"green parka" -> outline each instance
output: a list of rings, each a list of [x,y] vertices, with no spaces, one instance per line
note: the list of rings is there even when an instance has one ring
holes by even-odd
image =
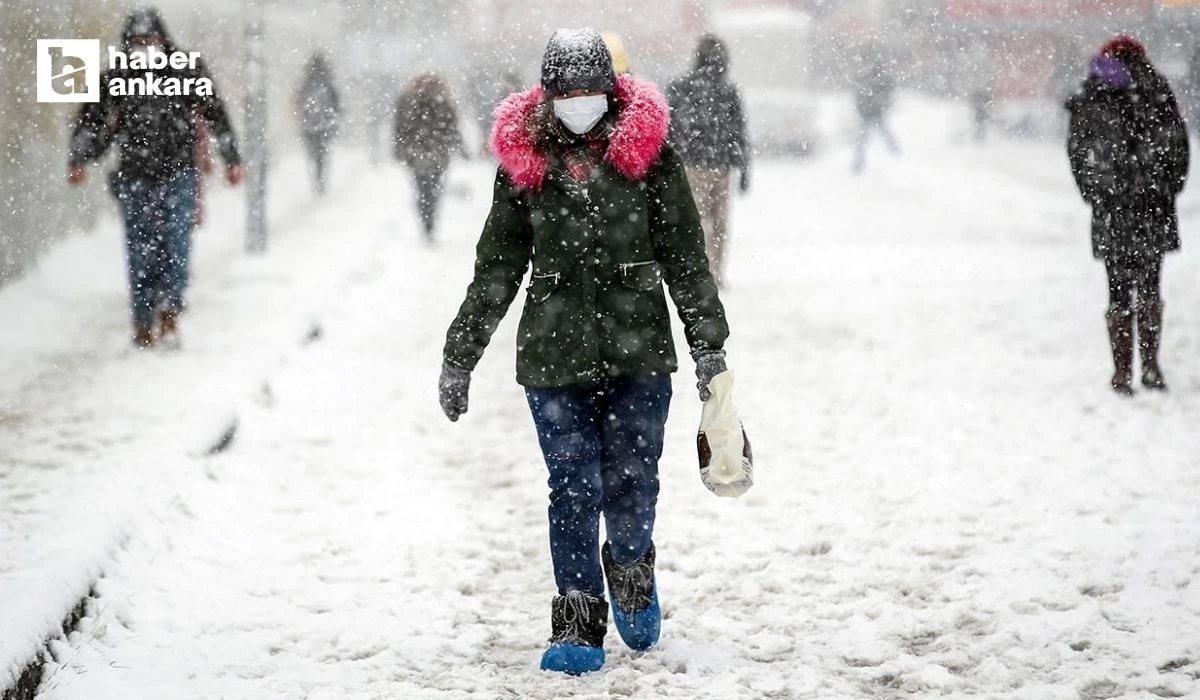
[[[669,288],[693,353],[721,349],[729,331],[709,267],[699,217],[680,158],[665,144],[668,121],[666,102],[652,84],[622,75],[615,94],[619,109],[602,164],[583,182],[575,182],[558,158],[536,149],[530,116],[542,101],[540,88],[509,97],[498,110],[492,146],[501,163],[495,182],[492,207],[477,247],[475,273],[463,303],[448,332],[444,352],[445,362],[472,371],[518,291],[531,261],[532,270],[517,339],[517,381],[527,387],[544,388],[596,381],[610,377],[671,373],[678,368],[663,283]]]

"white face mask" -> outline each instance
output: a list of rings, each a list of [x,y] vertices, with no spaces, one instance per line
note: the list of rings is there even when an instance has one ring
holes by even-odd
[[[599,95],[583,96],[571,98],[558,99],[553,102],[554,112],[556,116],[568,130],[578,135],[586,134],[594,128],[608,111],[608,95]]]

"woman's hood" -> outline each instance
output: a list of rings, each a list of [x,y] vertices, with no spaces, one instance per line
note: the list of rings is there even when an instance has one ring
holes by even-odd
[[[642,179],[657,160],[666,142],[669,129],[669,105],[660,90],[651,82],[628,75],[619,75],[616,81],[615,97],[620,105],[620,111],[610,136],[605,158],[622,175],[632,180]],[[503,169],[520,189],[540,189],[544,180],[549,160],[537,147],[535,135],[530,130],[531,117],[543,101],[543,91],[539,85],[528,90],[509,96],[497,106],[490,140],[491,148]]]

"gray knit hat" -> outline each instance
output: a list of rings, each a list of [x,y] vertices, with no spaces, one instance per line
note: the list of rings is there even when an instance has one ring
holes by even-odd
[[[611,94],[615,89],[616,78],[611,55],[600,34],[593,29],[559,29],[552,35],[546,48],[542,64],[541,81],[547,98],[553,98],[575,90],[598,91]]]

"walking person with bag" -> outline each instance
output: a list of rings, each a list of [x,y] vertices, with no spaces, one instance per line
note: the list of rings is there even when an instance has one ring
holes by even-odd
[[[742,103],[738,90],[728,79],[728,52],[723,42],[713,34],[700,37],[693,70],[670,84],[668,94],[672,114],[670,140],[686,166],[688,177],[706,236],[706,245],[712,271],[719,286],[724,284],[726,255],[729,244],[729,204],[732,171],[740,170],[739,189],[744,195],[750,188],[750,152]]]
[[[477,248],[474,277],[446,338],[439,388],[441,407],[452,422],[467,412],[471,373],[533,264],[518,335],[517,382],[523,384],[549,475],[549,537],[557,594],[551,601],[551,640],[540,662],[542,669],[578,675],[602,668],[609,607],[605,599],[606,581],[615,626],[623,641],[634,650],[649,650],[659,639],[661,620],[653,538],[659,482],[658,473],[672,388],[670,374],[677,369],[664,281],[677,308],[694,359],[701,399],[708,399],[710,380],[725,371],[724,344],[729,332],[705,251],[704,236],[681,159],[667,143],[670,109],[655,85],[629,75],[615,76],[610,54],[599,34],[591,30],[559,30],[550,40],[543,57],[541,85],[509,97],[500,106],[490,142],[499,162],[492,207]],[[605,522],[605,541],[600,541],[600,519]]]
[[[160,342],[168,347],[179,347],[179,323],[189,282],[192,233],[196,223],[198,179],[196,156],[197,120],[204,121],[227,167],[226,178],[236,186],[243,176],[233,130],[223,103],[215,90],[210,94],[111,96],[106,88],[110,78],[141,77],[145,72],[126,67],[103,72],[99,102],[84,104],[75,125],[69,149],[68,182],[80,186],[86,179],[86,164],[99,160],[114,142],[119,150],[118,166],[109,181],[124,215],[134,346],[145,350]],[[124,53],[177,52],[156,9],[143,9],[132,12],[124,25],[120,45]],[[155,70],[156,77],[192,80],[210,77],[201,63],[194,68]]]
[[[1074,177],[1083,199],[1093,207],[1092,246],[1094,256],[1104,262],[1108,279],[1109,301],[1106,318],[1115,371],[1110,384],[1119,395],[1132,395],[1135,336],[1141,359],[1142,385],[1151,390],[1167,389],[1159,361],[1163,315],[1161,276],[1165,254],[1181,248],[1176,201],[1186,182],[1190,159],[1187,131],[1171,88],[1150,62],[1143,47],[1131,37],[1120,36],[1107,43],[1091,62],[1089,74],[1078,93],[1068,101],[1070,128],[1067,149]]]

